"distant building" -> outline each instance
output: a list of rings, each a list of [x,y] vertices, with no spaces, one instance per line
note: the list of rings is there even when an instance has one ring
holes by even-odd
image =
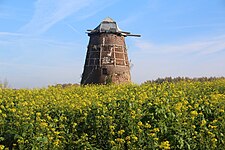
[[[94,30],[87,30],[90,38],[87,50],[85,63],[83,72],[82,77],[81,84],[93,84],[122,83],[126,83],[131,81],[130,70],[130,63],[129,65],[127,50],[124,37],[129,36],[135,36],[140,37],[140,35],[133,35],[128,32],[121,31],[114,20],[108,17],[103,20]]]

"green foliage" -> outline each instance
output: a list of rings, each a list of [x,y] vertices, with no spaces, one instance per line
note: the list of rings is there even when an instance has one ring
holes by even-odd
[[[112,84],[112,76],[107,76],[106,80],[106,84]]]
[[[0,89],[0,149],[8,148],[17,149],[66,149],[70,150],[75,149],[223,149],[225,146],[225,107],[225,79],[217,79],[210,81],[192,81],[188,80],[175,82],[149,83],[140,85],[106,85],[74,86],[53,86],[46,89],[34,89],[30,90],[24,89],[15,90],[11,89]]]

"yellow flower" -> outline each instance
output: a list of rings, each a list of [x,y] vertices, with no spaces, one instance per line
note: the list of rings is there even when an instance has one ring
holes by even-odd
[[[137,141],[139,139],[134,135],[131,136],[134,141]]]
[[[181,111],[182,105],[182,104],[183,103],[179,102],[175,105],[175,108],[177,111]]]
[[[190,114],[195,117],[198,115],[197,111],[191,111]]]
[[[37,111],[36,116],[41,116],[41,114],[42,113],[38,112]]]
[[[164,141],[163,143],[162,141],[159,147],[164,150],[169,150],[170,149],[170,145],[169,141]]]
[[[58,139],[56,140],[55,140],[53,144],[56,146],[58,146],[60,142]]]
[[[45,122],[41,122],[40,125],[42,127],[47,127],[48,125],[49,124]]]
[[[13,107],[10,111],[14,113],[15,111],[16,113],[16,109],[14,108]]]
[[[219,120],[213,120],[213,123],[215,123]]]
[[[216,138],[212,138],[211,142],[212,141],[213,142],[217,142],[217,139]]]
[[[218,126],[209,125],[208,127],[212,129],[216,129],[217,127]]]
[[[58,135],[59,134],[61,133],[58,131],[53,132]]]
[[[116,138],[118,139],[114,140],[120,143],[125,143],[125,140],[121,138]]]
[[[145,126],[147,128],[151,128],[151,125],[148,123],[146,123]]]
[[[213,132],[208,131],[208,133],[211,137],[215,137],[215,134],[211,133]]]
[[[161,130],[159,128],[155,128],[154,127],[153,132],[159,132]]]
[[[224,109],[220,109],[219,112],[223,113],[224,111]]]
[[[46,117],[48,118],[46,119],[51,120],[51,117],[49,116]]]
[[[199,106],[199,104],[194,104],[194,108],[198,108]]]
[[[4,145],[0,145],[0,150],[4,150],[5,146]]]
[[[126,131],[124,130],[119,130],[118,133],[120,135],[121,135]]]
[[[141,133],[144,131],[142,129],[138,129],[138,132]]]
[[[149,136],[153,137],[157,135],[155,133],[151,133],[150,132]]]
[[[115,129],[115,126],[109,126],[110,129],[113,130]]]
[[[204,118],[201,122],[201,125],[199,126],[203,126],[207,123],[205,119]]]
[[[111,146],[112,145],[113,145],[117,144],[113,141],[110,141]]]
[[[138,126],[142,126],[143,125],[141,121],[139,121],[138,124]]]
[[[53,137],[49,136],[48,137],[48,138],[50,141],[53,140]]]
[[[130,141],[130,136],[126,136],[128,137],[124,138],[128,141]]]
[[[77,123],[73,123],[73,126],[71,127],[75,128],[77,125]]]
[[[209,105],[209,102],[205,102],[206,105]]]

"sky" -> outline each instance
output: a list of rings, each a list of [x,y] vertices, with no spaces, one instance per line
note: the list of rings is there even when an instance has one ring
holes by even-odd
[[[139,84],[149,80],[166,77],[216,77],[225,76],[225,0],[131,0],[127,1],[123,0],[20,0],[0,0],[0,81],[4,82],[6,79],[10,87],[15,88],[37,88],[46,87],[49,85],[69,83],[80,83],[89,38],[85,32],[88,29],[94,29],[104,18],[109,17],[115,20],[121,29],[136,34],[141,34],[141,38],[133,37],[127,37],[126,42],[128,50],[128,55],[131,62],[131,76],[133,82]]]

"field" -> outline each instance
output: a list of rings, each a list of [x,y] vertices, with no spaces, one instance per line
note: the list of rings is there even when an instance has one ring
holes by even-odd
[[[23,150],[27,149],[32,150],[44,149],[48,150],[67,149],[117,149],[197,149],[224,149],[225,145],[225,79],[216,79],[211,81],[196,81],[188,80],[176,82],[151,83],[147,83],[140,85],[131,84],[123,85],[115,85],[71,86],[67,87],[57,86],[40,89],[21,89],[17,90],[9,89],[0,89],[0,149],[19,149]]]

